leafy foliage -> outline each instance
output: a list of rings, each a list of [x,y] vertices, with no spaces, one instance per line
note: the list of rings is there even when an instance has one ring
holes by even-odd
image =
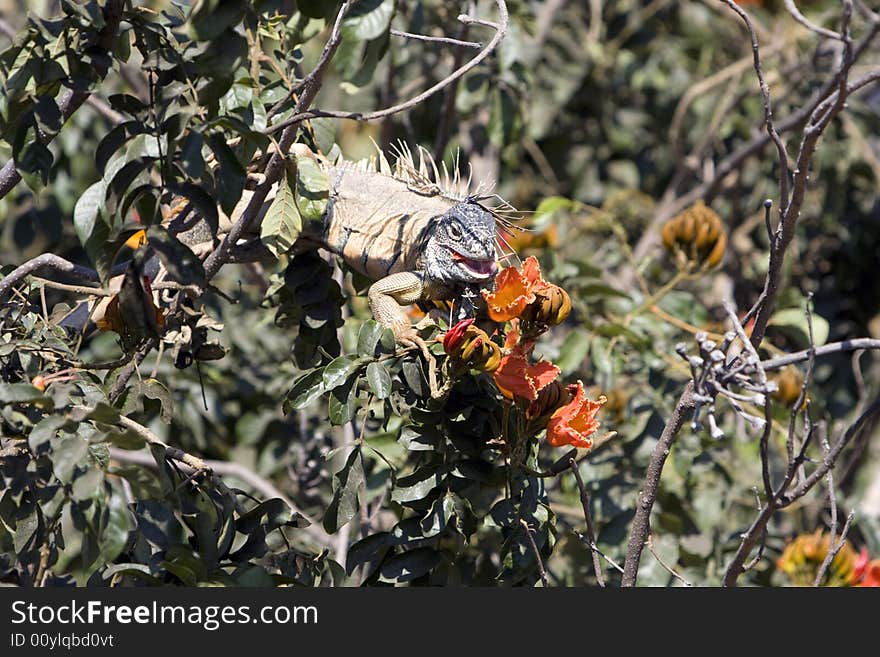
[[[19,34],[0,56],[0,149],[25,181],[0,201],[2,273],[45,251],[95,270],[92,291],[61,289],[36,277],[23,278],[0,304],[0,581],[26,585],[536,585],[544,569],[554,585],[596,583],[578,489],[564,451],[550,447],[523,405],[505,399],[489,371],[466,367],[455,373],[440,341],[450,326],[436,312],[418,326],[430,352],[395,344],[393,333],[373,320],[362,293],[367,283],[325,253],[293,246],[329,210],[329,182],[310,158],[290,150],[265,211],[216,278],[207,266],[256,189],[281,133],[271,128],[293,118],[333,26],[340,3],[200,0],[189,6],[92,1],[62,2],[54,19],[22,14]],[[461,149],[477,180],[498,180],[499,194],[525,210],[526,231],[507,236],[524,261],[531,254],[570,298],[571,314],[538,338],[533,354],[557,365],[565,382],[584,381],[591,397],[608,397],[597,419],[618,434],[572,454],[583,478],[599,550],[621,563],[650,455],[692,370],[675,352],[697,332],[725,333],[724,298],[748,308],[762,290],[767,263],[762,201],[776,193],[777,163],[760,148],[718,180],[713,172],[757,134],[763,111],[751,69],[751,50],[734,16],[703,2],[606,2],[601,16],[590,16],[589,4],[524,1],[510,2],[510,25],[498,51],[453,86],[375,125],[311,118],[293,130],[298,147],[353,161],[401,139],[451,159]],[[822,141],[763,357],[861,335],[879,336],[880,299],[870,293],[877,262],[878,159],[876,94],[856,95]],[[719,400],[717,416],[726,438],[685,425],[665,467],[638,582],[649,585],[716,584],[756,512],[753,488],[762,484],[759,435],[733,406]],[[492,28],[456,20],[471,3],[360,1],[341,22],[341,41],[326,71],[316,107],[361,112],[390,105],[440,81],[469,57],[467,48],[400,37],[398,31],[488,42]],[[794,113],[830,73],[826,46],[769,4],[749,9],[764,28],[777,117]],[[817,361],[809,386],[810,417],[832,436],[877,394],[878,359],[869,351],[854,370],[847,354]],[[681,201],[694,188],[724,225],[726,243],[713,251],[711,268],[659,250],[661,221],[693,205]],[[836,483],[841,508],[864,507],[849,540],[880,553],[880,510],[863,503],[877,470],[873,425],[846,452]],[[795,510],[776,516],[762,559],[743,579],[762,585],[787,583],[774,564],[789,536],[830,524],[827,500],[818,488]],[[774,477],[784,464],[786,433],[796,399],[779,394],[771,418],[770,448]],[[141,320],[119,334],[97,330],[93,319],[113,298]],[[432,359],[447,389],[432,395]],[[606,581],[620,578],[610,562],[601,561]],[[130,240],[144,229],[146,245],[133,251]],[[675,242],[687,242],[686,222],[679,222]],[[478,15],[489,15],[494,3],[480,2]],[[164,280],[143,286],[161,268]],[[811,324],[803,312],[812,294]]]

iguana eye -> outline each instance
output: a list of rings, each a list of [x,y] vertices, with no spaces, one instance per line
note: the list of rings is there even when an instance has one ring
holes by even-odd
[[[448,227],[448,231],[449,235],[452,239],[457,241],[462,238],[462,233],[461,229],[458,225],[454,224],[450,224]]]

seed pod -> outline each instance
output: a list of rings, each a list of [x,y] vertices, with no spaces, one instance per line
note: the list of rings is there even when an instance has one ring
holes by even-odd
[[[491,340],[487,333],[473,324],[473,320],[465,320],[449,330],[443,340],[445,350],[449,357],[461,364],[475,370],[491,372],[498,368],[501,360],[501,348]]]
[[[526,417],[530,420],[538,418],[549,418],[555,410],[571,401],[572,395],[569,390],[569,387],[557,379],[542,389],[538,394],[537,399],[530,404],[526,412]]]
[[[681,265],[690,268],[701,266],[711,268],[720,264],[723,258],[727,240],[720,217],[700,200],[699,201],[692,206],[668,221],[661,229],[661,239],[666,249],[676,255]]]
[[[571,301],[569,295],[561,287],[551,284],[547,284],[539,290],[534,291],[535,299],[525,310],[521,315],[522,319],[545,325],[558,325],[565,321],[571,311]]]

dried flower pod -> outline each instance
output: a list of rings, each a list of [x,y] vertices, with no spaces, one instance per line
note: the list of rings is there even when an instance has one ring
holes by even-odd
[[[558,408],[567,404],[571,401],[572,395],[569,390],[569,386],[557,379],[542,389],[538,394],[537,399],[530,404],[526,411],[526,418],[530,420],[534,419],[549,418]]]
[[[494,372],[501,363],[501,348],[491,340],[487,333],[473,324],[474,319],[468,319],[460,322],[450,329],[443,338],[444,349],[449,357],[470,368],[481,371]]]
[[[718,266],[721,262],[726,248],[727,238],[720,217],[700,200],[692,206],[668,221],[661,229],[661,239],[664,247],[682,260],[684,265],[689,267],[700,266],[711,268]]]
[[[559,286],[548,283],[542,288],[534,292],[535,300],[526,307],[521,317],[524,320],[546,325],[558,325],[565,321],[571,311],[571,300],[566,291]]]

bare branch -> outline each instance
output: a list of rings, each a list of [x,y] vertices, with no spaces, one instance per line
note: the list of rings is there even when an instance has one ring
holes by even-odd
[[[29,260],[12,271],[0,281],[0,300],[10,288],[25,277],[44,267],[48,267],[86,281],[98,282],[100,280],[96,271],[73,263],[54,254],[46,253]]]
[[[647,547],[656,560],[667,572],[680,581],[687,587],[691,587],[692,585],[689,581],[667,564],[659,555],[654,548],[653,543],[653,537],[649,536],[647,540]]]
[[[622,581],[622,586],[635,587],[641,555],[650,531],[650,515],[659,490],[659,484],[665,462],[680,430],[688,414],[695,406],[693,395],[693,384],[691,381],[687,386],[680,397],[652,453],[642,489],[638,494],[638,502],[630,531]]]
[[[753,65],[759,82],[763,103],[765,129],[771,140],[775,144],[781,168],[779,182],[780,197],[781,201],[779,211],[781,218],[786,210],[788,199],[789,173],[788,154],[774,123],[773,118],[770,90],[764,75],[757,36],[753,23],[747,13],[733,0],[723,0],[745,23],[750,36],[753,54]]]
[[[854,338],[817,347],[813,350],[807,349],[790,354],[762,361],[762,366],[765,371],[779,369],[788,365],[805,361],[809,359],[812,350],[817,358],[830,354],[854,351],[865,349],[880,349],[880,339],[866,338]]]
[[[811,31],[821,36],[836,40],[843,40],[842,35],[830,30],[817,25],[813,23],[803,15],[795,4],[793,0],[784,0],[785,7],[796,21]]]
[[[481,43],[461,40],[447,37],[439,37],[417,34],[391,29],[390,34],[398,37],[426,42],[446,44],[459,46],[469,48],[479,49],[483,47]]]
[[[593,564],[595,576],[600,587],[605,587],[605,581],[603,571],[599,557],[599,552],[596,544],[591,512],[590,507],[589,497],[583,482],[577,463],[572,456],[569,460],[570,468],[574,474],[580,495],[580,499],[584,515],[586,526],[586,537],[589,543]]]

